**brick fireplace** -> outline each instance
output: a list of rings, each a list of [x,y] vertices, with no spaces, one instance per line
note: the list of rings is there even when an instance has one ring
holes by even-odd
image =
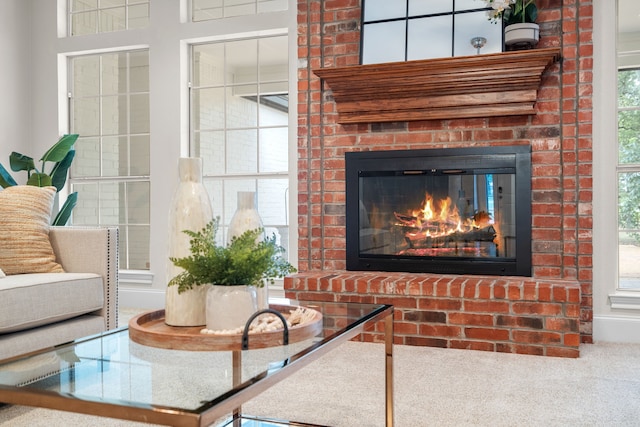
[[[468,114],[464,117],[408,118],[347,122],[340,116],[331,85],[320,79],[314,70],[357,66],[359,62],[359,22],[361,13],[359,0],[298,0],[298,183],[299,273],[285,279],[285,292],[289,298],[387,303],[395,305],[396,343],[405,344],[570,357],[579,357],[579,343],[591,342],[592,312],[592,132],[591,128],[592,6],[590,1],[537,0],[542,39],[537,48],[559,48],[560,58],[545,68],[540,80],[532,113]],[[493,146],[526,145],[531,148],[532,177],[531,182],[531,277],[466,275],[364,271],[346,271],[345,236],[345,153],[353,151],[410,150]],[[363,335],[364,340],[381,341],[381,331],[376,328]]]

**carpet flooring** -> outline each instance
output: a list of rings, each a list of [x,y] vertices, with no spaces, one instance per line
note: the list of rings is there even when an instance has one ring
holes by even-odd
[[[431,426],[640,426],[640,345],[601,343],[581,346],[581,358],[571,359],[394,345],[395,422],[397,427]],[[384,427],[384,347],[380,344],[348,342],[293,375],[243,406],[243,413],[341,427]],[[145,424],[18,406],[0,406],[0,427],[114,426],[149,426]]]

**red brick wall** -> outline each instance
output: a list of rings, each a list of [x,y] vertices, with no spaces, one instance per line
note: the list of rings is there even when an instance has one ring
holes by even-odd
[[[592,316],[592,2],[580,0],[537,0],[541,35],[539,47],[561,47],[562,60],[547,69],[543,77],[536,106],[537,115],[499,118],[484,118],[348,125],[336,124],[337,115],[330,89],[311,71],[316,68],[355,65],[359,63],[359,40],[360,0],[298,0],[298,180],[299,272],[342,271],[345,267],[345,213],[344,152],[349,151],[434,148],[529,143],[532,149],[532,227],[533,278],[549,282],[576,283],[580,290],[580,333],[582,342],[591,342]],[[290,289],[289,296],[295,296],[297,291]],[[285,286],[294,286],[290,279]]]

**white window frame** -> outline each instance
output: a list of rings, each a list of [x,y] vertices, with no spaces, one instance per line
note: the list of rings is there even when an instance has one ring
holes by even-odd
[[[593,141],[593,178],[594,185],[593,208],[593,305],[594,314],[593,335],[595,341],[603,340],[610,341],[640,342],[640,292],[620,290],[617,285],[618,281],[618,239],[610,237],[618,235],[617,207],[617,124],[617,8],[612,7],[610,0],[595,0],[593,32],[594,52]]]

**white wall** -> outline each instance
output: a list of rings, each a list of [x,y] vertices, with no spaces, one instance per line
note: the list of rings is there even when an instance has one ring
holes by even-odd
[[[32,66],[30,60],[30,2],[22,0],[1,0],[0,8],[0,78],[0,162],[8,171],[9,167],[9,155],[13,150],[27,155],[36,156],[32,151],[31,143],[33,123],[30,117],[30,98],[31,94],[30,79]],[[20,182],[24,182],[26,176],[11,173]]]
[[[291,33],[295,42],[295,19],[291,20],[286,11],[254,16],[196,23],[186,23],[186,0],[169,0],[151,1],[150,27],[145,29],[75,37],[59,37],[56,22],[57,9],[63,7],[66,0],[10,0],[15,9],[22,8],[25,12],[8,10],[3,14],[7,0],[2,0],[0,8],[1,19],[13,22],[17,16],[26,15],[28,7],[21,4],[30,4],[32,9],[32,43],[23,43],[14,55],[24,55],[32,48],[32,75],[25,77],[21,73],[28,67],[20,66],[13,76],[20,76],[26,87],[31,80],[33,84],[32,111],[22,113],[26,118],[23,123],[39,123],[33,130],[34,151],[45,150],[54,142],[53,138],[67,131],[66,100],[66,55],[118,49],[149,48],[150,53],[151,181],[151,276],[121,275],[120,306],[156,308],[164,306],[164,292],[166,287],[165,266],[168,261],[167,243],[168,207],[178,182],[177,157],[188,155],[188,117],[187,92],[188,70],[187,44],[225,38],[238,33],[239,21],[243,22],[244,34],[252,36],[266,34],[284,33],[289,25],[294,29]],[[290,137],[295,148],[295,130]],[[296,10],[291,0],[289,6]],[[295,53],[293,44],[290,49]]]

